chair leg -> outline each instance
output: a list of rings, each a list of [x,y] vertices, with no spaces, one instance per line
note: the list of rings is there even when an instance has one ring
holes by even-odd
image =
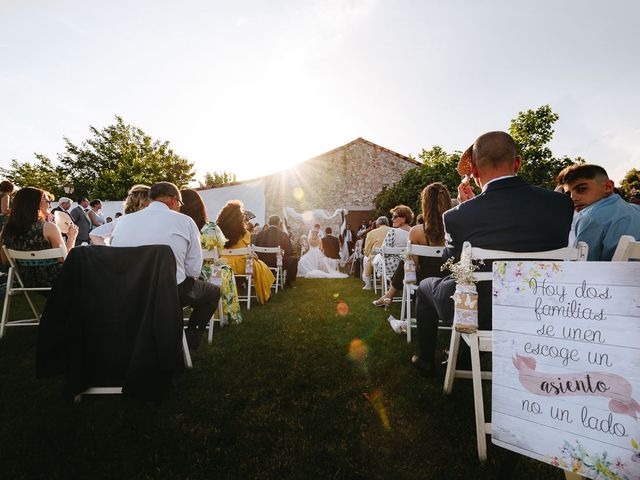
[[[278,268],[276,268],[275,288],[275,292],[277,295],[278,291],[280,278],[280,269]]]
[[[32,311],[34,315],[34,320],[39,323],[40,315],[40,314],[36,308],[28,292],[26,290],[24,293],[26,297]]]
[[[403,304],[405,315],[406,327],[407,343],[411,343],[412,337],[412,324],[411,301],[411,292],[410,288],[406,285],[404,285],[403,292],[403,298],[404,302]]]
[[[452,390],[455,376],[456,366],[459,347],[460,339],[461,338],[460,333],[453,329],[452,328],[451,340],[450,342],[449,353],[444,384],[444,394],[450,394]]]
[[[251,291],[252,277],[253,276],[249,275],[246,277],[247,285],[247,310],[250,310],[251,296]]]
[[[13,280],[13,270],[14,269],[10,268],[8,274],[4,302],[3,306],[2,317],[0,321],[0,338],[4,337],[4,332],[6,327],[6,323],[8,319],[10,308],[11,297],[10,290]]]
[[[187,341],[186,336],[183,329],[182,335],[182,339],[183,355],[185,366],[188,368],[192,368],[193,366],[189,350]]]
[[[474,399],[476,426],[478,454],[479,460],[483,462],[487,459],[486,438],[483,397],[481,371],[479,349],[479,339],[477,333],[469,335],[471,342],[472,381],[473,383]]]

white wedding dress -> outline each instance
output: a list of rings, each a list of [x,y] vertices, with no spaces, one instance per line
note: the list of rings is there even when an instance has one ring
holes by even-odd
[[[349,274],[338,272],[338,261],[327,257],[319,250],[319,240],[312,238],[309,241],[309,250],[299,259],[297,277],[314,278],[347,278]]]

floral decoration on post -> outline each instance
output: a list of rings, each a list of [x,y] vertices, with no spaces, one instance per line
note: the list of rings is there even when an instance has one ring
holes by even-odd
[[[227,241],[227,240],[218,225],[214,222],[209,222],[202,228],[201,235],[201,245],[204,250],[212,250],[215,248],[222,249]]]
[[[416,267],[413,258],[413,256],[405,252],[401,256],[402,261],[403,259],[404,265],[404,283],[409,284],[415,284],[417,280],[416,271]]]
[[[478,320],[477,303],[478,297],[473,272],[478,269],[478,265],[472,263],[469,258],[463,257],[459,262],[455,262],[453,258],[450,258],[442,265],[441,270],[449,270],[456,283],[456,289],[453,296],[451,297],[454,301],[454,319],[453,323],[455,330],[461,333],[475,333],[478,329]]]
[[[217,249],[218,251],[223,248],[227,240],[218,225],[214,222],[209,222],[201,229],[201,245],[203,250],[212,250]],[[224,259],[214,258],[216,259],[204,261],[202,272],[203,277],[209,282],[220,286],[222,282],[222,267],[228,264]]]

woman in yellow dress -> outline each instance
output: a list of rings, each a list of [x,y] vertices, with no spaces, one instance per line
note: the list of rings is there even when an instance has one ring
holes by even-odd
[[[218,215],[216,222],[228,240],[225,245],[225,249],[246,248],[251,244],[250,233],[245,227],[244,216],[244,205],[238,200],[232,200],[225,205]],[[253,281],[257,297],[259,303],[264,304],[269,299],[271,292],[271,287],[275,281],[275,277],[272,272],[266,264],[254,256],[253,259]],[[231,267],[236,275],[241,275],[245,273],[246,259],[245,255],[227,256],[222,255],[221,258],[225,259]]]

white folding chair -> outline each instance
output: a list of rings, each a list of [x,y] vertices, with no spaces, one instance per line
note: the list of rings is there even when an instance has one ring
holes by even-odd
[[[640,241],[636,240],[633,236],[627,235],[621,236],[617,247],[612,258],[612,261],[617,261],[640,260]]]
[[[382,257],[381,268],[382,276],[381,274],[382,280],[381,282],[382,286],[382,294],[385,294],[389,289],[391,283],[391,279],[394,273],[393,271],[387,271],[386,261],[388,256],[400,256],[405,252],[406,248],[405,246],[399,247],[391,247],[383,245],[380,250]],[[393,301],[398,302],[402,301],[401,297],[394,297]]]
[[[216,318],[216,311],[212,316],[207,327],[208,331],[208,343],[211,344],[212,340],[213,330],[215,322],[217,321],[221,327],[228,323],[225,317],[223,309],[222,300],[222,295],[219,300],[217,309],[218,315]],[[203,250],[203,260],[218,260],[219,258],[217,246],[212,249],[214,250]],[[222,288],[220,277],[213,277],[209,280],[220,288]]]
[[[491,371],[482,371],[480,363],[480,351],[492,352],[492,330],[479,330],[474,333],[466,334],[457,332],[454,328],[452,332],[444,386],[444,394],[451,394],[454,378],[472,379],[473,384],[478,456],[481,461],[487,460],[486,435],[491,435],[491,422],[485,423],[485,419],[482,386],[482,380],[489,380],[493,377]],[[586,261],[588,252],[587,243],[579,242],[577,248],[563,248],[555,250],[538,252],[518,252],[491,250],[473,247],[466,241],[463,246],[462,258],[467,258],[471,261],[491,260],[542,260]],[[461,337],[469,345],[471,352],[471,370],[456,370],[457,356]],[[474,272],[474,281],[492,281],[492,272]]]
[[[374,261],[378,255],[381,255],[381,248],[373,248],[370,254],[369,258],[372,265],[373,276],[372,280],[373,284],[374,292],[376,295],[378,293],[378,289],[382,290],[382,268],[378,262],[379,261]]]
[[[235,278],[245,278],[246,284],[246,295],[238,295],[238,300],[241,302],[246,301],[247,310],[250,310],[251,298],[251,293],[253,274],[245,271],[244,274],[234,274]],[[241,256],[247,261],[253,261],[253,256],[251,247],[243,247],[245,248],[227,249],[222,249],[220,253],[221,256]]]
[[[74,403],[80,403],[82,399],[83,395],[89,395],[122,394],[122,386],[115,386],[111,387],[91,387],[74,396]],[[182,338],[183,357],[186,368],[193,368],[192,360],[190,354],[186,337],[183,329]]]
[[[363,257],[362,250],[362,240],[358,239],[355,244],[354,248],[354,252],[352,253],[350,258],[351,262],[349,271],[349,275],[352,275],[354,273],[355,267],[356,262],[361,262]],[[361,265],[361,272],[363,267],[362,265]]]
[[[40,315],[31,298],[28,292],[50,291],[52,287],[26,287],[20,275],[18,266],[25,268],[29,268],[29,264],[48,262],[57,262],[60,258],[65,259],[67,254],[66,246],[63,243],[60,247],[36,251],[22,251],[10,249],[5,246],[2,247],[10,266],[8,272],[2,317],[0,321],[0,338],[3,337],[6,328],[16,326],[31,326],[38,325],[40,320]],[[10,305],[12,296],[23,292],[35,318],[9,321]],[[16,280],[19,287],[13,287]]]
[[[273,272],[276,279],[272,286],[275,290],[275,293],[278,293],[279,287],[284,289],[284,278],[285,272],[283,268],[283,259],[284,251],[279,247],[263,247],[252,245],[251,246],[252,251],[257,254],[263,253],[264,254],[276,254],[276,266],[274,267],[269,266],[269,269]]]
[[[401,314],[401,318],[405,323],[406,327],[407,343],[411,343],[412,328],[416,328],[416,318],[412,317],[411,308],[413,303],[412,298],[413,294],[418,290],[418,283],[408,283],[403,280],[403,288]],[[434,246],[414,245],[408,242],[406,252],[407,255],[436,258],[441,258],[443,253],[444,247],[440,246],[436,247]],[[452,330],[449,326],[440,325],[438,329],[445,330]]]

